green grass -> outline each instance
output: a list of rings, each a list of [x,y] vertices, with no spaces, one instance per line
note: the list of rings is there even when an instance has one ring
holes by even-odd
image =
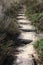
[[[42,19],[43,16],[43,10],[41,5],[42,5],[42,3],[41,4],[33,4],[33,5],[27,6],[25,14],[29,20],[31,20],[33,25],[39,30],[42,31],[43,30],[43,25],[42,24],[43,24],[43,22],[41,23],[41,21],[40,20]],[[41,7],[41,8],[40,8]],[[41,24],[40,23],[41,23]]]
[[[43,39],[41,39],[37,41],[35,45],[34,43],[34,46],[38,53],[41,58],[43,58]]]

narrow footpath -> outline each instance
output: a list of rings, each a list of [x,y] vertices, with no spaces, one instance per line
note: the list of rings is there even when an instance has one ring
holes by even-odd
[[[32,55],[36,54],[35,53],[35,51],[33,45],[37,39],[36,32],[35,33],[35,28],[31,23],[31,21],[27,20],[23,10],[21,8],[20,10],[17,17],[19,25],[19,30],[20,28],[21,33],[18,38],[20,40],[18,41],[23,40],[21,41],[25,43],[25,45],[23,46],[19,46],[18,49],[20,51],[19,54],[16,54],[17,58],[15,59],[17,60],[13,62],[13,65],[35,65],[34,60],[32,59],[34,59]],[[22,43],[20,43],[20,44],[21,44]]]

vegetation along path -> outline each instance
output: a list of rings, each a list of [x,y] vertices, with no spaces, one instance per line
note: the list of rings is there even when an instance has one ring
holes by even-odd
[[[37,40],[36,31],[35,33],[35,28],[31,23],[31,21],[28,21],[25,16],[24,11],[21,9],[20,9],[17,17],[19,25],[19,30],[20,28],[21,33],[18,37],[17,39],[21,46],[20,46],[18,47],[18,51],[20,51],[19,54],[16,54],[17,58],[16,59],[16,63],[14,60],[13,65],[35,65],[33,56],[35,53],[35,49],[34,51],[33,43]],[[23,44],[23,43],[24,43],[25,44]],[[22,45],[21,45],[21,44],[22,44]]]

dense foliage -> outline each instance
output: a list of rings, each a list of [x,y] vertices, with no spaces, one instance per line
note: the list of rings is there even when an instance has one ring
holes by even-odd
[[[15,37],[15,35],[18,35],[20,32],[18,28],[18,23],[17,23],[17,13],[18,13],[18,9],[19,9],[19,2],[16,1],[16,2],[13,1],[13,3],[9,3],[12,2],[12,1],[9,2],[9,1],[6,0],[7,1],[3,0],[2,4],[1,1],[0,2],[1,4],[0,4],[1,11],[0,12],[1,14],[0,14],[2,17],[0,17],[0,65],[3,63],[4,60],[4,61],[7,55],[10,54],[11,55],[13,51],[13,46],[16,43],[13,41]],[[8,4],[10,4],[8,5]],[[9,5],[11,5],[9,6]],[[5,2],[5,3],[4,2]],[[2,8],[1,7],[2,7]],[[14,37],[14,38],[13,37]]]

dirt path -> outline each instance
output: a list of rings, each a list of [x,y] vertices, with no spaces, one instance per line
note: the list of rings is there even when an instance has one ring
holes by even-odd
[[[20,40],[26,44],[26,45],[18,47],[19,52],[20,50],[19,54],[16,55],[17,57],[16,61],[13,62],[13,65],[35,65],[33,59],[32,55],[35,53],[34,46],[33,48],[33,44],[37,39],[37,37],[35,32],[35,28],[32,24],[31,26],[31,21],[28,21],[26,18],[24,13],[22,12],[24,11],[20,11],[17,18],[18,18],[19,28],[21,31],[21,33],[18,38],[19,40],[20,41]],[[21,44],[22,43],[20,43],[20,44]]]

